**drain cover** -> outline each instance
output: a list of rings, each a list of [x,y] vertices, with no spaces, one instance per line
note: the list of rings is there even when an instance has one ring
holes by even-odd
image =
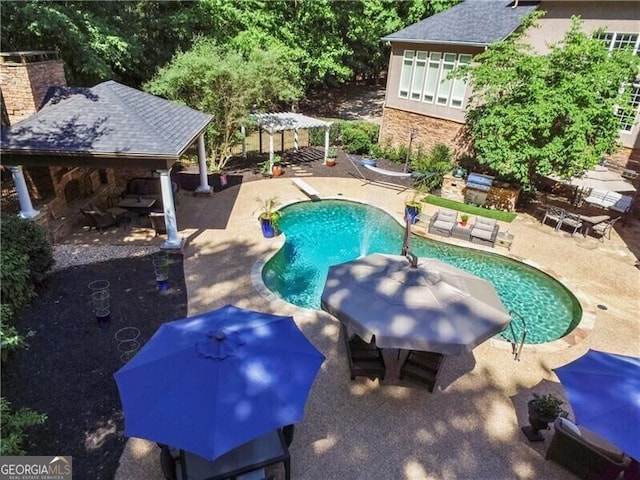
[[[598,304],[597,307],[598,308],[605,311],[608,310],[607,306],[600,304]]]

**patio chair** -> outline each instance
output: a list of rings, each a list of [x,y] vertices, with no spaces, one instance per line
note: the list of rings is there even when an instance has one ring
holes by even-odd
[[[160,234],[166,234],[166,226],[165,222],[164,213],[150,212],[149,217],[151,225],[155,232],[156,238]]]
[[[557,230],[559,229],[559,225],[566,213],[564,209],[560,207],[548,206],[546,210],[543,218],[540,224],[544,224],[548,219],[556,222],[553,229]]]
[[[408,355],[401,367],[399,377],[402,380],[405,376],[426,384],[429,392],[433,392],[445,357],[445,355],[434,352],[420,351],[410,350]]]
[[[614,225],[621,217],[616,217],[616,218],[601,222],[593,226],[590,230],[600,235],[600,242],[604,242],[605,235],[610,241],[611,231]]]
[[[94,210],[88,209],[79,209],[84,216],[90,229],[93,228],[99,231],[101,231],[105,228],[118,224],[118,221],[114,215],[109,212],[102,212]]]
[[[457,221],[458,212],[445,209],[439,209],[434,216],[431,217],[430,223],[428,228],[428,232],[447,237],[450,237],[453,229]]]
[[[366,343],[361,337],[355,335],[350,339],[346,327],[343,323],[343,333],[345,341],[351,380],[355,380],[356,376],[364,376],[372,380],[376,378],[380,381],[384,380],[386,372],[386,365],[381,350],[376,346],[374,338],[370,343]]]
[[[470,241],[473,243],[494,247],[496,239],[499,232],[499,225],[495,219],[484,218],[482,217],[478,217],[470,232]]]
[[[554,434],[547,450],[545,458],[554,461],[575,474],[580,478],[589,480],[604,479],[617,479],[622,472],[630,465],[631,459],[616,447],[597,435],[583,427],[579,427],[565,418],[560,417],[555,420],[554,427]]]
[[[556,226],[556,230],[560,230],[564,225],[566,225],[573,229],[571,233],[572,237],[580,227],[581,229],[583,222],[579,215],[573,213],[565,212],[565,214],[559,221]]]

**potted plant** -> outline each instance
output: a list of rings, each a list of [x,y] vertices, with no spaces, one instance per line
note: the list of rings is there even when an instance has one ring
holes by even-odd
[[[415,224],[417,221],[417,217],[421,211],[421,203],[419,198],[424,192],[423,188],[419,186],[413,190],[413,191],[407,198],[405,201],[405,213],[404,211],[405,218],[410,217],[411,224]]]
[[[328,166],[334,166],[336,162],[337,154],[337,148],[335,147],[330,147],[327,153],[327,157],[326,164]]]
[[[462,214],[461,217],[461,223],[460,221],[461,226],[466,226],[469,219],[469,215],[465,214]]]
[[[557,417],[563,412],[561,406],[564,402],[551,393],[540,395],[533,393],[534,398],[527,403],[530,426],[522,427],[522,430],[530,441],[541,441],[545,439],[538,431],[549,428],[548,424],[554,422]]]
[[[273,176],[281,176],[284,172],[282,166],[280,165],[282,158],[278,155],[274,155],[271,161],[271,172]]]
[[[265,238],[271,238],[275,236],[279,233],[278,229],[279,221],[283,214],[275,208],[278,202],[278,197],[271,197],[266,199],[262,199],[258,198],[257,201],[260,202],[260,210],[258,216],[261,226],[262,233]]]

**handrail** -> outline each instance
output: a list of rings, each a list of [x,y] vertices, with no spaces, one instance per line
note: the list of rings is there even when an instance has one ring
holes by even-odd
[[[515,311],[510,311],[511,316],[512,314],[512,319],[509,324],[510,329],[513,337],[512,346],[512,352],[514,356],[514,360],[520,361],[520,357],[527,335],[527,325],[524,317],[519,314]],[[519,319],[523,326],[522,336],[518,347],[517,342],[516,334],[513,327],[513,321],[514,317]]]

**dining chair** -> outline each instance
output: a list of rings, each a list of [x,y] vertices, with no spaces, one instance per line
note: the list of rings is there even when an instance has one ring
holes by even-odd
[[[548,206],[546,210],[543,218],[540,224],[544,224],[549,219],[556,222],[554,226],[554,230],[558,230],[561,222],[566,213],[564,209],[560,207],[552,206]]]
[[[590,230],[600,235],[600,242],[604,242],[605,235],[610,241],[611,232],[613,225],[622,217],[616,217],[616,218],[601,222],[593,226]]]
[[[567,225],[572,228],[571,237],[575,234],[578,229],[582,227],[583,223],[582,218],[578,215],[573,213],[565,212],[565,214],[560,220],[557,225],[556,230],[559,230],[562,226]]]

